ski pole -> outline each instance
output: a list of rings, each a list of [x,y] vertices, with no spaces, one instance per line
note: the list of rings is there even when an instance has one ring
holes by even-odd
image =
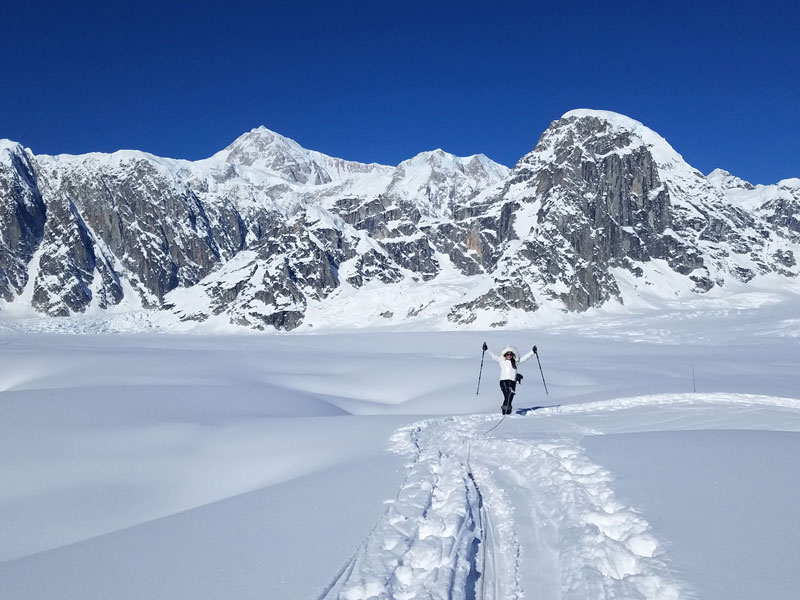
[[[547,395],[549,395],[543,373],[541,364],[536,346],[534,344],[533,349],[533,351],[537,358],[537,363],[538,363],[543,382],[544,388],[546,392]]]
[[[476,392],[476,396],[479,395],[480,384],[481,380],[483,363],[484,363],[484,356],[486,349],[486,345],[484,342],[484,344],[481,357],[481,362],[480,366],[478,383]]]

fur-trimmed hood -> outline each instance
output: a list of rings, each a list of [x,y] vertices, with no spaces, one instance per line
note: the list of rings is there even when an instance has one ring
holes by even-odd
[[[518,363],[520,359],[520,355],[518,351],[515,347],[511,346],[505,346],[499,356],[504,357],[507,352],[511,352],[514,356],[514,360]]]

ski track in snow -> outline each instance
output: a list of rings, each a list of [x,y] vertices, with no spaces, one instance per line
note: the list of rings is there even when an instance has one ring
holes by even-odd
[[[618,501],[613,490],[611,473],[588,459],[577,436],[546,434],[521,438],[509,437],[502,427],[496,429],[497,417],[472,416],[426,421],[401,429],[392,437],[392,449],[409,457],[407,479],[374,529],[321,598],[345,600],[482,599],[560,598],[566,600],[641,598],[664,600],[695,597],[694,593],[671,572],[665,552],[645,519],[634,509]],[[657,404],[697,403],[697,396],[664,395],[540,409],[537,414],[615,410]],[[736,394],[703,397],[705,402],[800,407],[799,400]]]

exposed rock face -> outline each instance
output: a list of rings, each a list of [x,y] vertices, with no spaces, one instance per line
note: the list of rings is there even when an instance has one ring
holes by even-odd
[[[123,296],[120,279],[114,268],[115,259],[103,250],[103,245],[98,243],[73,204],[67,197],[57,197],[48,203],[48,212],[38,270],[33,289],[32,306],[41,312],[54,316],[68,316],[74,312],[80,312],[95,299],[98,307],[103,308],[119,303]]]
[[[33,164],[34,158],[30,155],[18,144],[0,141],[0,296],[8,302],[21,293],[28,280],[28,265],[42,240],[44,229],[46,209],[39,187]]]
[[[754,186],[719,170],[706,177],[686,164],[665,140],[636,121],[609,112],[578,110],[552,123],[533,150],[510,171],[481,155],[461,159],[441,151],[425,152],[395,167],[356,163],[326,156],[263,128],[254,129],[208,160],[193,162],[164,159],[134,151],[78,156],[35,156],[12,142],[0,142],[0,298],[11,303],[27,290],[29,304],[41,313],[60,316],[119,306],[159,308],[188,323],[216,320],[259,329],[284,329],[324,322],[328,312],[355,324],[438,317],[456,324],[503,325],[546,305],[573,312],[626,300],[626,289],[680,287],[667,293],[702,293],[733,280],[745,282],[768,272],[796,278],[799,230],[800,180],[787,180],[775,186]]]
[[[45,195],[55,203],[68,202],[76,219],[80,220],[89,238],[100,239],[110,254],[118,258],[133,287],[138,290],[145,306],[158,307],[166,293],[179,286],[191,286],[207,275],[224,260],[230,258],[244,248],[245,226],[236,208],[223,199],[215,203],[203,203],[188,184],[175,180],[173,174],[142,153],[118,153],[110,156],[64,157],[40,159],[40,174]],[[81,310],[81,304],[69,307],[73,312]]]
[[[572,111],[550,126],[532,152],[520,160],[511,173],[500,194],[481,198],[476,206],[463,212],[466,221],[479,219],[481,225],[472,229],[485,232],[472,245],[506,243],[507,250],[497,259],[483,255],[483,268],[493,273],[496,285],[474,300],[456,305],[448,318],[459,323],[473,321],[479,308],[535,310],[537,305],[554,299],[568,310],[584,310],[614,299],[622,301],[618,274],[623,270],[648,285],[658,285],[645,271],[661,260],[675,273],[685,276],[696,292],[705,292],[731,278],[747,282],[756,275],[776,271],[786,275],[797,274],[784,268],[793,261],[791,245],[769,225],[769,221],[791,227],[785,212],[776,206],[766,220],[730,202],[723,189],[692,168],[659,136],[632,119],[600,111]],[[736,188],[748,191],[756,187],[736,179]],[[520,297],[502,293],[503,289],[522,292]],[[772,249],[776,244],[782,248],[775,254]]]

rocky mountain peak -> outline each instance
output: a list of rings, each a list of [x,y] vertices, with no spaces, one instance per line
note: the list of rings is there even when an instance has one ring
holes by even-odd
[[[317,163],[312,152],[304,148],[294,140],[260,126],[240,136],[226,148],[212,157],[230,163],[273,172],[282,176],[292,182],[318,184],[331,182],[331,176],[325,171],[324,166]]]
[[[219,154],[225,153],[226,159],[230,162],[247,166],[251,166],[265,156],[275,152],[283,152],[299,156],[307,156],[309,152],[294,140],[271,130],[262,125],[242,134]]]
[[[392,167],[372,163],[366,164],[332,157],[317,151],[308,150],[292,139],[261,126],[242,135],[226,148],[210,158],[232,164],[245,166],[279,175],[290,182],[305,185],[323,185],[331,183],[339,183],[353,176],[391,171]]]
[[[581,108],[571,110],[563,114],[559,120],[586,119],[590,119],[602,121],[610,125],[615,129],[633,132],[641,132],[645,135],[658,135],[638,121],[625,115],[611,111],[594,109]]]
[[[553,122],[543,134],[534,150],[520,161],[530,164],[539,164],[555,161],[560,162],[571,153],[591,154],[600,158],[612,154],[623,155],[645,149],[650,153],[657,164],[664,169],[691,169],[684,160],[663,137],[641,123],[629,117],[609,111],[588,109],[576,109],[566,113],[559,119]]]

